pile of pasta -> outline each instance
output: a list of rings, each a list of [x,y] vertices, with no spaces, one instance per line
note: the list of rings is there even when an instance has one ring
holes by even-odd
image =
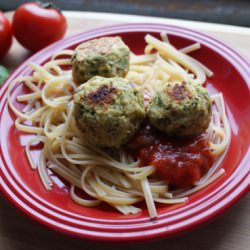
[[[51,59],[43,65],[29,64],[34,72],[29,76],[22,76],[14,80],[10,85],[8,91],[8,101],[10,107],[16,115],[15,125],[17,129],[34,135],[26,146],[26,152],[31,168],[38,171],[44,186],[47,190],[53,189],[53,183],[48,173],[48,168],[70,184],[70,195],[73,201],[80,205],[89,207],[96,206],[104,201],[125,215],[139,213],[141,209],[135,206],[137,202],[145,201],[151,218],[157,217],[156,203],[170,204],[188,201],[188,196],[208,185],[224,173],[224,169],[220,167],[230,140],[230,129],[225,112],[225,107],[222,94],[216,94],[211,96],[213,103],[212,121],[207,131],[210,149],[216,160],[208,173],[192,187],[182,190],[169,191],[168,183],[161,179],[156,179],[154,174],[156,170],[154,166],[140,166],[140,161],[127,154],[123,147],[113,153],[94,147],[83,140],[77,127],[73,112],[74,108],[73,95],[78,87],[72,79],[71,62],[72,50],[63,50],[53,55]],[[207,67],[187,54],[200,48],[201,44],[197,43],[179,50],[170,44],[166,34],[161,34],[161,40],[147,34],[145,40],[147,44],[143,55],[131,54],[130,68],[127,78],[135,83],[136,87],[143,89],[146,98],[151,96],[154,92],[156,87],[167,82],[189,80],[202,84],[213,74]],[[16,96],[16,101],[25,104],[22,111],[15,107],[12,95],[16,88],[20,84],[26,85],[30,92]],[[41,144],[43,144],[37,165],[32,157],[32,147]],[[76,195],[76,188],[82,189],[90,198],[84,198]]]

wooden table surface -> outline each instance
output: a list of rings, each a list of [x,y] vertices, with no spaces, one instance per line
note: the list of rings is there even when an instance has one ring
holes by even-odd
[[[212,222],[200,228],[181,236],[166,240],[158,240],[151,243],[139,244],[120,245],[118,249],[135,250],[149,249],[194,250],[248,250],[250,245],[250,195],[248,194],[240,201],[225,213]],[[0,194],[0,250],[14,250],[45,249],[49,250],[56,249],[64,250],[77,249],[91,249],[95,250],[100,249],[104,250],[109,249],[117,249],[118,245],[110,245],[90,242],[80,239],[76,239],[53,231],[33,221],[19,211],[14,207]],[[99,14],[88,12],[64,12],[68,19],[69,28],[66,36],[70,35],[93,28],[123,22],[148,22],[174,24],[183,26],[204,32],[227,43],[233,47],[246,57],[250,59],[250,29],[239,27],[210,24],[181,20],[146,17],[131,16],[123,15]],[[19,65],[30,54],[15,42],[10,52],[5,59],[0,62],[12,69]],[[13,13],[8,13],[10,19]]]

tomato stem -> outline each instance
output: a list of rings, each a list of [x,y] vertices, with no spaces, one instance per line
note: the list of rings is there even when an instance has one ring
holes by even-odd
[[[58,11],[60,14],[61,12],[61,10],[52,2],[48,2],[44,3],[39,1],[37,1],[37,3],[41,8],[50,9],[54,9]]]

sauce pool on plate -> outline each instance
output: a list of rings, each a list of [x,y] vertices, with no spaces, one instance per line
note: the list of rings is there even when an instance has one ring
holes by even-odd
[[[169,138],[160,132],[155,130],[153,127],[148,124],[144,124],[140,131],[132,139],[129,144],[130,148],[136,149],[136,153],[140,160],[142,166],[152,165],[156,167],[159,174],[172,188],[183,188],[191,186],[205,175],[214,163],[214,159],[209,148],[206,134],[203,134],[195,138],[190,139],[180,140]]]

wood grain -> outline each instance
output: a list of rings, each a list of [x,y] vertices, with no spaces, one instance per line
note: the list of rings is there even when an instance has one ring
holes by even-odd
[[[78,249],[95,250],[99,249],[106,250],[114,250],[118,248],[121,250],[154,250],[156,249],[161,250],[165,249],[180,250],[248,250],[250,245],[250,196],[248,194],[232,208],[214,221],[194,231],[172,239],[159,240],[147,243],[123,245],[111,245],[95,243],[70,237],[53,231],[44,227],[30,219],[15,208],[0,194],[0,250],[22,250],[41,249],[54,250],[58,249],[63,250]],[[190,22],[166,19],[141,18],[134,16],[133,22],[162,22],[180,25],[203,31],[230,44],[246,56],[250,58],[250,29],[242,29],[233,27],[202,24],[194,22]],[[128,20],[127,16],[106,15],[99,15],[87,13],[80,13],[64,12],[68,18],[69,28],[66,36],[81,32],[93,28],[111,24],[122,22]],[[29,56],[28,52],[15,42],[9,54],[2,63],[4,63],[13,69]],[[11,18],[12,12],[7,15]]]

